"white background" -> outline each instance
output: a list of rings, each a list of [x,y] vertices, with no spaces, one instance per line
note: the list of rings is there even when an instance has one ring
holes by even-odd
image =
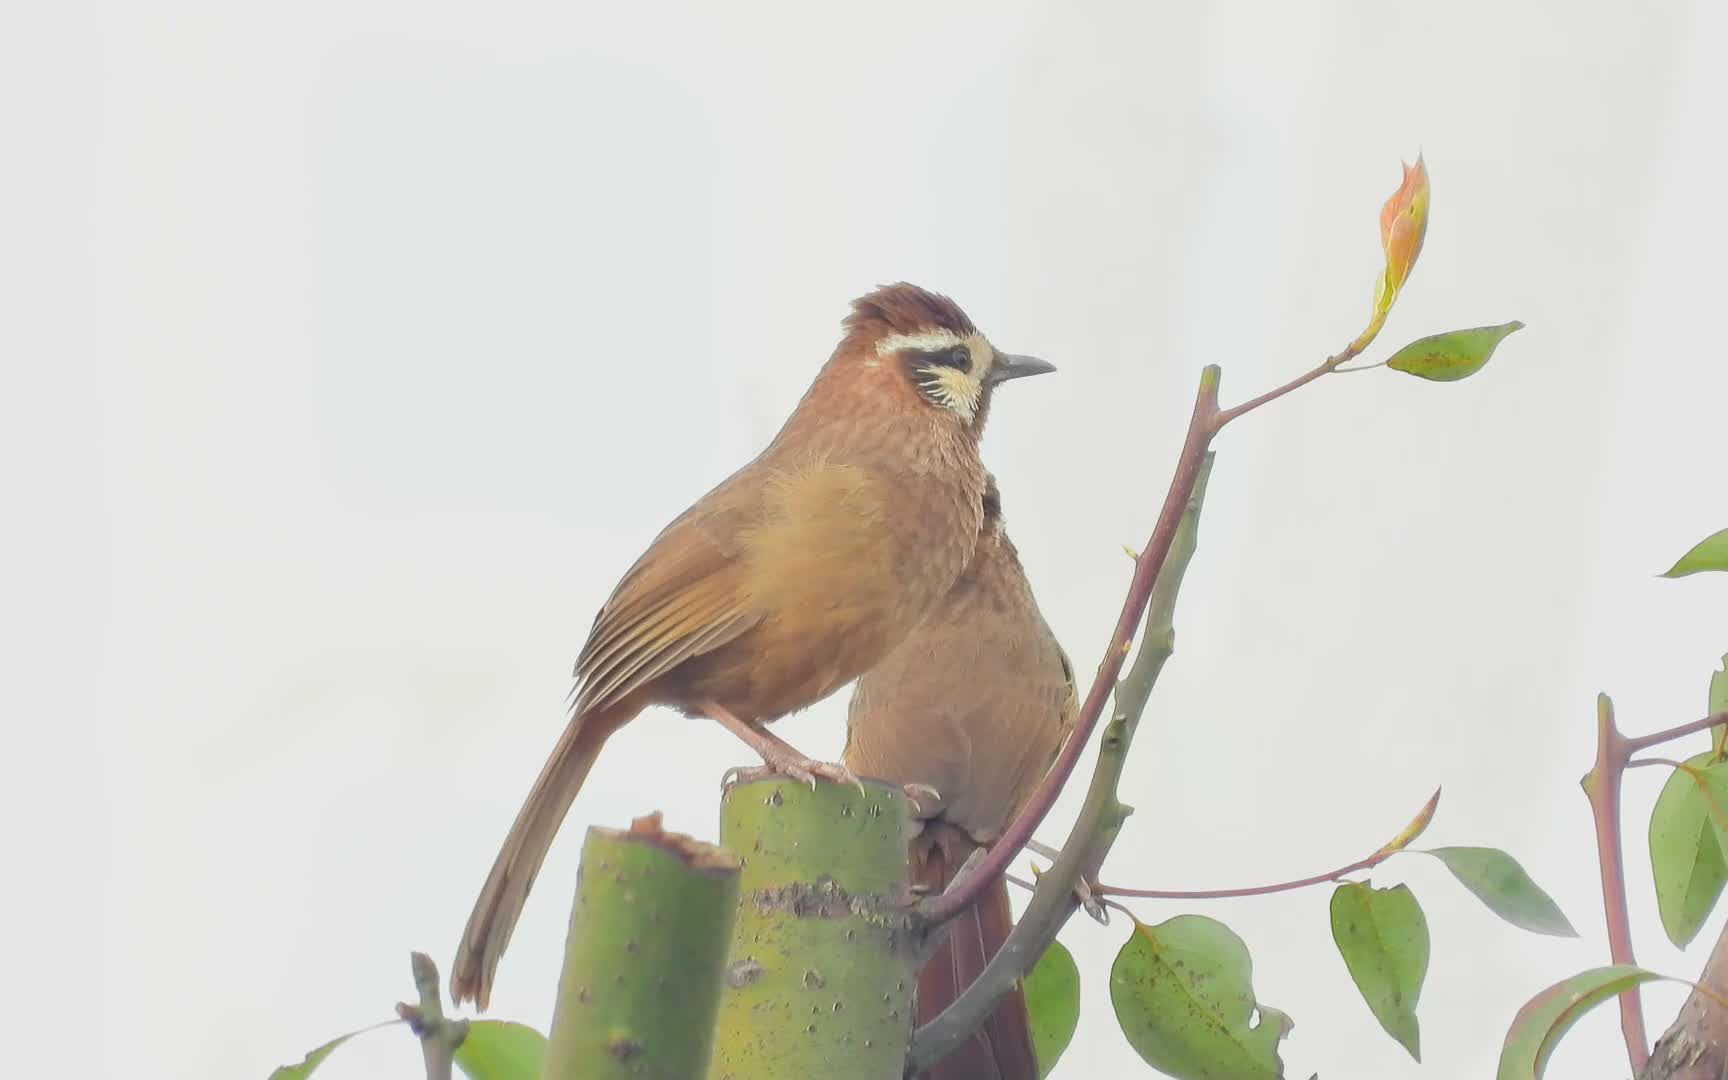
[[[1203,906],[1247,939],[1261,998],[1294,1014],[1289,1074],[1345,1079],[1488,1076],[1516,1006],[1559,977],[1606,960],[1591,831],[1582,794],[1597,690],[1615,693],[1628,731],[1652,730],[1701,716],[1708,673],[1728,644],[1728,579],[1652,576],[1727,519],[1722,356],[1724,5],[1269,3],[739,5],[655,4],[23,4],[0,8],[0,715],[3,719],[0,999],[9,1075],[256,1077],[409,998],[408,950],[447,960],[494,850],[559,727],[571,657],[614,580],[665,521],[765,443],[830,349],[850,297],[902,277],[954,295],[1001,347],[1049,357],[1061,373],[1004,391],[984,447],[1043,607],[1083,673],[1091,671],[1164,488],[1201,364],[1223,364],[1227,402],[1271,386],[1342,345],[1364,321],[1379,258],[1375,217],[1404,159],[1425,151],[1435,186],[1428,246],[1383,341],[1518,317],[1529,324],[1475,380],[1436,386],[1386,372],[1327,380],[1228,431],[1179,621],[1179,640],[1124,786],[1137,811],[1107,871],[1118,884],[1222,888],[1315,873],[1367,854],[1445,784],[1430,842],[1505,846],[1554,894],[1584,936],[1536,938],[1497,922],[1429,859],[1394,860],[1374,880],[1409,880],[1428,909],[1435,953],[1421,1002],[1423,1069],[1380,1032],[1332,950],[1324,890]],[[581,829],[661,807],[672,827],[712,836],[718,774],[749,756],[716,726],[653,712],[612,741],[553,852],[502,970],[494,1015],[546,1023]],[[1087,972],[1081,1032],[1061,1076],[1136,1075],[1106,999],[1106,970],[1124,931],[1076,921],[1062,934]],[[1684,956],[1667,947],[1655,915],[1642,833],[1659,770],[1629,776],[1627,848],[1641,960],[1692,975],[1721,919]],[[1614,1010],[1600,1009],[1559,1051],[1554,1076],[1625,1076]],[[328,1078],[420,1076],[419,1052],[395,1030],[352,1045],[325,1068]],[[843,694],[777,729],[808,753],[839,753]],[[1650,993],[1653,1035],[1683,991]]]

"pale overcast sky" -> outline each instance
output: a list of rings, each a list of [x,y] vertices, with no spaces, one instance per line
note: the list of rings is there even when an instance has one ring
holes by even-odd
[[[1428,246],[1383,341],[1516,318],[1529,324],[1475,380],[1436,386],[1386,372],[1321,382],[1226,435],[1169,666],[1124,785],[1137,811],[1107,870],[1112,882],[1174,888],[1226,887],[1312,874],[1366,855],[1444,783],[1432,843],[1505,846],[1553,893],[1584,936],[1535,938],[1497,922],[1430,861],[1389,863],[1375,881],[1409,880],[1428,911],[1435,952],[1421,1002],[1423,1068],[1380,1032],[1332,948],[1323,890],[1193,907],[1228,922],[1252,948],[1261,999],[1294,1015],[1289,1074],[1347,1080],[1488,1076],[1512,1012],[1540,987],[1607,958],[1586,803],[1594,693],[1615,693],[1630,731],[1700,716],[1709,671],[1728,646],[1728,580],[1653,578],[1691,543],[1726,524],[1720,196],[1728,11],[1721,3],[912,4],[302,3],[23,4],[0,7],[0,528],[4,873],[0,918],[15,936],[0,994],[9,1074],[255,1078],[411,996],[407,952],[429,949],[443,966],[504,831],[560,727],[570,663],[598,604],[662,524],[766,442],[831,348],[851,296],[902,278],[952,294],[1001,347],[1048,357],[1061,371],[1003,394],[984,446],[1035,589],[1078,669],[1092,671],[1163,490],[1201,364],[1221,363],[1230,401],[1305,369],[1360,328],[1379,263],[1375,216],[1406,160],[1425,152],[1435,186]],[[662,808],[671,827],[712,836],[718,775],[749,754],[716,726],[654,712],[613,740],[552,853],[501,971],[493,1015],[546,1024],[582,828]],[[1087,975],[1081,1033],[1060,1076],[1138,1075],[1106,1000],[1106,971],[1125,930],[1076,920],[1062,934]],[[1627,845],[1641,960],[1694,975],[1721,917],[1681,956],[1661,938],[1642,830],[1660,775],[1629,776]],[[360,1041],[325,1067],[328,1080],[421,1076],[418,1050],[394,1030]],[[1605,1008],[1560,1049],[1554,1076],[1623,1077],[1617,1023]],[[777,728],[808,753],[839,753],[842,694]],[[1649,994],[1657,1031],[1683,991]]]

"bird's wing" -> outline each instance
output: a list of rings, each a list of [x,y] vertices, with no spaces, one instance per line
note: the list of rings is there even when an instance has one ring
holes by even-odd
[[[666,528],[622,580],[599,613],[574,668],[577,681],[575,709],[580,714],[612,705],[689,658],[701,655],[734,640],[759,622],[762,614],[750,606],[735,540],[742,515],[698,506]]]

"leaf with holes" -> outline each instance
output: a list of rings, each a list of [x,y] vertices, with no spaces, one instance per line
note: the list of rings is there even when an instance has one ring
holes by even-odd
[[[1631,965],[1613,965],[1582,972],[1545,989],[1527,1002],[1517,1013],[1505,1038],[1496,1076],[1498,1080],[1540,1080],[1555,1046],[1585,1012],[1622,992],[1662,977]]]
[[[1024,980],[1023,987],[1035,1053],[1041,1076],[1048,1075],[1071,1041],[1077,1027],[1080,1007],[1080,975],[1076,964],[1070,953],[1059,942],[1053,941]]]
[[[1429,961],[1430,941],[1425,917],[1412,892],[1405,884],[1379,890],[1365,883],[1345,883],[1334,892],[1330,906],[1331,928],[1336,946],[1361,994],[1383,1029],[1420,1062],[1419,1027],[1415,1011]]]
[[[269,1075],[269,1080],[307,1080],[337,1048],[356,1036],[403,1022],[399,1020],[387,1020],[369,1027],[345,1034],[318,1047],[307,1054],[302,1062],[295,1065],[278,1067]]]
[[[1501,341],[1510,334],[1524,327],[1523,322],[1513,321],[1504,324],[1453,331],[1421,338],[1401,348],[1388,359],[1386,365],[1392,369],[1432,381],[1457,381],[1475,374],[1484,367]]]
[[[1138,923],[1118,954],[1110,975],[1111,998],[1120,1026],[1135,1051],[1152,1067],[1180,1080],[1277,1080],[1283,1073],[1277,1046],[1293,1025],[1285,1014],[1256,1002],[1251,985],[1251,960],[1245,944],[1223,924],[1203,916],[1181,915],[1153,927]]]
[[[488,1020],[469,1021],[467,1034],[455,1052],[455,1062],[470,1080],[535,1080],[539,1077],[546,1044],[545,1037],[533,1028],[515,1022]]]
[[[1704,571],[1728,571],[1728,529],[1723,529],[1704,539],[1687,552],[1661,577],[1677,578]]]
[[[1529,876],[1512,856],[1498,849],[1471,847],[1445,847],[1423,851],[1442,861],[1458,880],[1499,917],[1523,929],[1547,935],[1576,937],[1577,933],[1555,903]]]
[[[1722,830],[1714,820],[1724,807],[1705,793],[1713,781],[1706,779],[1703,788],[1693,775],[1678,768],[1671,773],[1652,809],[1647,835],[1660,919],[1670,941],[1682,948],[1693,939],[1713,909],[1728,879],[1728,861],[1724,857],[1720,840]],[[1700,778],[1716,778],[1728,783],[1728,764],[1711,765],[1714,752],[1705,752],[1689,759],[1683,764],[1697,771]]]

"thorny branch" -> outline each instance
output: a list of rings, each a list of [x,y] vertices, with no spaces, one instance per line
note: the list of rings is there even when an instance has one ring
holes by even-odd
[[[1610,955],[1615,964],[1636,965],[1628,912],[1622,843],[1620,795],[1624,771],[1633,765],[1632,754],[1728,722],[1728,711],[1643,736],[1627,737],[1616,726],[1612,700],[1603,693],[1598,698],[1597,721],[1597,756],[1591,769],[1580,782],[1589,800],[1597,839],[1598,858]],[[1644,1071],[1650,1054],[1640,995],[1636,988],[1619,995],[1622,1032],[1634,1076]]]
[[[1031,901],[1005,943],[978,978],[939,1016],[915,1032],[908,1063],[913,1070],[940,1060],[980,1025],[994,1004],[1029,970],[1078,905],[1077,888],[1096,874],[1131,809],[1115,797],[1128,746],[1157,676],[1174,645],[1170,619],[1180,582],[1193,548],[1193,531],[1212,460],[1210,442],[1227,423],[1332,371],[1359,354],[1373,336],[1366,332],[1337,354],[1284,385],[1225,411],[1218,406],[1221,371],[1215,364],[1204,368],[1184,443],[1152,536],[1140,554],[1118,619],[1096,675],[1060,755],[1019,814],[981,862],[953,882],[948,890],[919,904],[919,914],[936,928],[966,909],[1002,874],[1034,835],[1073,772],[1114,691],[1117,701],[1083,806],[1061,854],[1040,878]],[[1155,615],[1129,676],[1117,682],[1144,613]],[[1186,526],[1186,546],[1178,553],[1178,533]]]
[[[1215,364],[1204,368],[1191,420],[1172,480],[1151,538],[1136,560],[1136,568],[1121,612],[1090,689],[1076,717],[1075,726],[1058,757],[1030,799],[985,858],[969,874],[957,878],[947,891],[920,904],[920,913],[933,924],[947,922],[976,901],[1006,869],[1032,837],[1056,801],[1082,755],[1113,691],[1161,571],[1167,562],[1181,518],[1192,496],[1211,442],[1226,424],[1323,376],[1358,355],[1367,342],[1360,337],[1344,349],[1288,383],[1226,410],[1218,406],[1221,371]]]

